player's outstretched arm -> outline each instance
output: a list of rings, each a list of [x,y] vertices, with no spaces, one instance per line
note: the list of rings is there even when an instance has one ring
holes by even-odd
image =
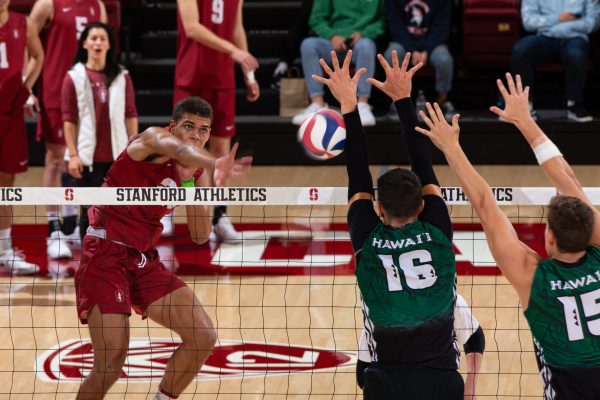
[[[429,139],[415,131],[418,121],[410,96],[412,89],[412,78],[424,64],[419,63],[409,69],[411,53],[407,51],[401,65],[395,49],[392,53],[392,65],[390,65],[380,53],[377,57],[386,75],[386,80],[382,82],[370,77],[367,81],[390,97],[394,104],[400,119],[401,130],[411,163],[412,170],[420,179],[423,186],[423,194],[434,194],[441,197],[441,192],[438,181],[432,166]]]
[[[527,308],[532,281],[537,264],[540,259],[539,255],[520,241],[510,221],[497,205],[490,187],[474,168],[469,161],[459,144],[459,115],[454,115],[451,126],[446,121],[438,104],[433,105],[426,103],[429,116],[422,112],[421,117],[429,129],[415,128],[420,132],[429,137],[432,141],[445,155],[449,165],[459,180],[462,187],[479,217],[485,233],[488,244],[498,266],[517,291],[523,308]]]
[[[331,52],[332,63],[333,69],[329,67],[325,61],[321,58],[320,63],[328,78],[313,75],[312,78],[328,86],[332,94],[340,103],[341,109],[346,127],[346,138],[345,149],[347,156],[347,170],[349,181],[348,193],[349,205],[359,199],[372,200],[374,195],[372,178],[369,168],[366,138],[357,109],[357,85],[361,76],[367,71],[364,67],[359,70],[351,78],[349,69],[353,51],[349,49],[341,66],[339,62],[335,51]]]
[[[234,158],[238,147],[237,143],[233,145],[229,154],[223,157],[215,158],[206,150],[200,146],[193,143],[188,143],[184,142],[165,129],[155,127],[151,127],[142,133],[140,139],[132,142],[127,149],[129,156],[138,161],[145,160],[151,156],[163,156],[176,160],[181,164],[187,167],[194,168],[203,168],[213,171],[213,178],[216,186],[224,186],[232,178],[240,179],[245,177],[251,166],[252,157],[243,157],[237,160]]]
[[[497,80],[497,84],[506,104],[505,108],[491,107],[490,110],[516,126],[533,150],[540,165],[559,193],[578,198],[593,208],[595,216],[595,227],[591,242],[596,246],[600,246],[600,213],[594,208],[592,203],[583,190],[581,185],[570,166],[556,147],[530,115],[528,102],[529,88],[523,88],[521,77],[517,74],[513,80],[512,74],[506,73],[507,86],[501,80]]]
[[[452,226],[447,207],[444,201],[427,195],[442,197],[441,189],[433,168],[430,147],[430,141],[427,137],[415,131],[418,121],[410,96],[412,89],[412,79],[415,73],[424,65],[420,63],[409,69],[411,53],[406,53],[401,66],[399,63],[396,51],[392,51],[392,66],[390,66],[383,56],[379,53],[378,58],[386,74],[386,80],[382,82],[371,78],[367,81],[378,88],[391,98],[398,113],[404,142],[408,151],[412,170],[420,179],[423,187],[422,192],[425,202],[425,206],[419,217],[420,220],[428,222],[442,230],[448,238],[452,240]]]

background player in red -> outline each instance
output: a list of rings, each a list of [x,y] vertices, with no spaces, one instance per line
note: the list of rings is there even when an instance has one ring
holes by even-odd
[[[15,173],[26,172],[28,165],[28,149],[26,128],[24,118],[24,107],[34,85],[41,71],[44,60],[43,50],[36,29],[26,16],[8,10],[10,0],[0,0],[0,187],[9,187],[14,186]],[[39,271],[38,265],[26,262],[20,253],[13,250],[11,233],[12,215],[12,206],[2,206],[0,210],[0,271],[15,274],[30,274]],[[24,71],[24,61],[27,52],[30,60]],[[31,116],[34,114],[30,108]]]
[[[94,367],[80,388],[78,399],[101,399],[120,376],[127,352],[129,340],[129,317],[132,308],[138,313],[172,330],[181,337],[182,343],[169,360],[155,399],[175,399],[196,376],[214,346],[216,336],[212,323],[195,294],[181,279],[166,269],[160,260],[155,246],[161,235],[162,226],[159,220],[170,211],[169,206],[94,206],[89,210],[90,226],[84,239],[81,263],[75,277],[78,314],[83,323],[88,323],[94,350]],[[213,179],[217,185],[224,185],[231,177],[243,177],[250,167],[251,157],[234,160],[237,145],[224,157],[214,158],[203,148],[210,136],[212,113],[210,105],[199,97],[190,97],[176,104],[169,130],[154,127],[132,137],[128,146],[119,156],[109,171],[103,187],[150,187],[205,186],[209,184],[208,174],[203,169],[213,170]],[[189,230],[193,241],[199,244],[207,242],[211,228],[210,212],[207,206],[188,206],[186,210]]]
[[[208,144],[210,152],[217,158],[228,154],[231,146],[231,138],[235,136],[235,86],[234,63],[239,63],[243,71],[248,101],[253,102],[259,98],[260,94],[259,86],[254,78],[254,72],[258,67],[257,61],[248,51],[248,45],[242,17],[243,0],[178,0],[178,27],[174,98],[175,103],[188,96],[199,96],[211,104],[214,111],[213,130]],[[214,232],[220,241],[231,242],[239,242],[242,238],[240,233],[236,232],[227,216],[225,206],[216,206],[213,221]]]
[[[65,143],[61,110],[61,88],[63,78],[72,65],[80,34],[90,22],[98,21],[106,23],[106,10],[101,0],[37,0],[32,9],[30,17],[36,28],[38,33],[42,32],[41,36],[46,58],[40,81],[37,85],[41,111],[38,119],[37,134],[38,140],[45,139],[46,151],[43,185],[47,187],[61,187],[61,175],[65,170]],[[57,206],[47,206],[48,226],[47,254],[49,258],[70,257],[70,251],[65,242],[61,242],[61,229]],[[77,206],[68,206],[63,209],[64,221],[63,232],[68,235],[74,232],[77,222]]]

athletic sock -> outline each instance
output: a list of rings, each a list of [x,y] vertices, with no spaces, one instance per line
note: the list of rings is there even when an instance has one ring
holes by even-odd
[[[78,206],[68,205],[63,205],[62,208],[63,221],[61,227],[62,232],[67,235],[69,235],[73,233],[77,225],[78,210]]]
[[[4,229],[0,229],[0,253],[13,249],[12,248],[11,227]]]
[[[213,225],[216,225],[221,217],[225,214],[226,214],[227,207],[223,205],[218,205],[220,206],[215,206],[214,211],[212,222]]]
[[[173,395],[166,392],[161,389],[160,386],[159,387],[156,394],[155,395],[152,400],[173,400],[178,398],[178,396]]]
[[[51,212],[47,212],[48,226],[48,237],[50,237],[52,233],[56,231],[60,231],[60,224],[58,212],[52,211]]]

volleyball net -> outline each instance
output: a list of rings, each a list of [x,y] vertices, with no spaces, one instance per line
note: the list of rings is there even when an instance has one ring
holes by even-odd
[[[172,217],[175,227],[173,234],[160,240],[156,248],[165,266],[183,279],[199,298],[212,321],[218,336],[217,345],[196,379],[180,398],[250,399],[259,398],[362,399],[362,393],[356,384],[355,367],[363,324],[360,296],[354,276],[354,259],[346,223],[347,188],[327,187],[157,188],[0,188],[0,206],[12,205],[12,241],[17,255],[39,266],[39,273],[16,277],[6,268],[0,271],[0,360],[0,398],[72,398],[93,365],[93,352],[87,327],[78,321],[73,280],[82,254],[77,238],[62,238],[71,251],[71,258],[49,259],[46,250],[46,206],[75,207],[82,205],[228,205],[227,213],[244,240],[239,243],[221,243],[211,240],[201,246],[191,242],[186,224],[186,207],[177,207]],[[476,387],[477,398],[543,398],[529,329],[520,309],[516,293],[496,267],[475,214],[461,188],[442,188],[454,225],[453,248],[457,256],[458,288],[486,335],[486,349]],[[178,336],[150,320],[131,315],[131,341],[121,378],[109,393],[115,398],[152,398],[170,356],[180,343]],[[515,226],[521,240],[544,255],[545,205],[556,192],[554,188],[492,188],[499,204]],[[600,204],[600,188],[585,188],[594,204]],[[466,376],[467,368],[464,355],[460,371]]]

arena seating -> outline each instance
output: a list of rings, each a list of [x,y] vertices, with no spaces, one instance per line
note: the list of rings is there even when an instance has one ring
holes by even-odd
[[[472,152],[476,163],[533,162],[525,147],[521,153],[520,138],[507,132],[506,125],[499,124],[487,110],[487,106],[495,104],[498,95],[493,81],[509,69],[509,57],[511,44],[522,32],[518,12],[518,0],[459,0],[454,8],[450,47],[455,57],[455,80],[451,98],[463,116],[463,135],[466,140],[473,140],[472,148],[481,150]],[[253,147],[256,164],[313,164],[296,149],[295,127],[286,119],[278,117],[279,94],[271,86],[271,76],[278,60],[279,46],[302,3],[296,0],[244,0],[244,20],[251,52],[257,56],[260,64],[256,77],[261,87],[261,99],[255,103],[247,103],[241,73],[237,70],[237,128],[242,148]],[[147,126],[166,123],[171,110],[176,34],[176,0],[126,0],[121,3],[121,33],[122,59],[133,77],[142,130]],[[380,146],[381,140],[400,144],[397,124],[378,117],[377,126],[368,129],[371,148],[372,163],[394,163],[407,161],[397,146]],[[536,80],[534,99],[538,109],[559,109],[564,100],[562,72],[554,66],[544,66]],[[542,120],[543,125],[565,139],[564,148],[568,151],[569,141],[579,135],[600,139],[598,123],[577,125],[577,134],[572,132],[574,125],[562,120],[560,111],[553,113],[558,117]],[[600,82],[592,67],[586,89],[586,102],[595,114],[600,100]],[[575,163],[596,163],[599,145],[589,145],[569,160]],[[431,74],[422,73],[416,77],[414,87],[424,90],[429,99],[433,98],[434,89]],[[374,89],[372,100],[375,116],[383,116],[389,108],[389,99]],[[31,140],[32,165],[43,163],[43,147]],[[33,0],[12,0],[11,8],[31,6]],[[34,125],[33,120],[28,126],[33,138]],[[273,147],[282,149],[279,153],[268,150]],[[513,154],[513,159],[507,161],[506,153]],[[343,157],[330,162],[343,163]],[[438,155],[437,162],[443,162],[443,158]],[[375,75],[382,77],[379,69]],[[106,0],[117,4],[118,0]],[[327,102],[335,104],[330,97]],[[504,154],[498,149],[507,149]],[[380,51],[386,50],[381,44]]]

